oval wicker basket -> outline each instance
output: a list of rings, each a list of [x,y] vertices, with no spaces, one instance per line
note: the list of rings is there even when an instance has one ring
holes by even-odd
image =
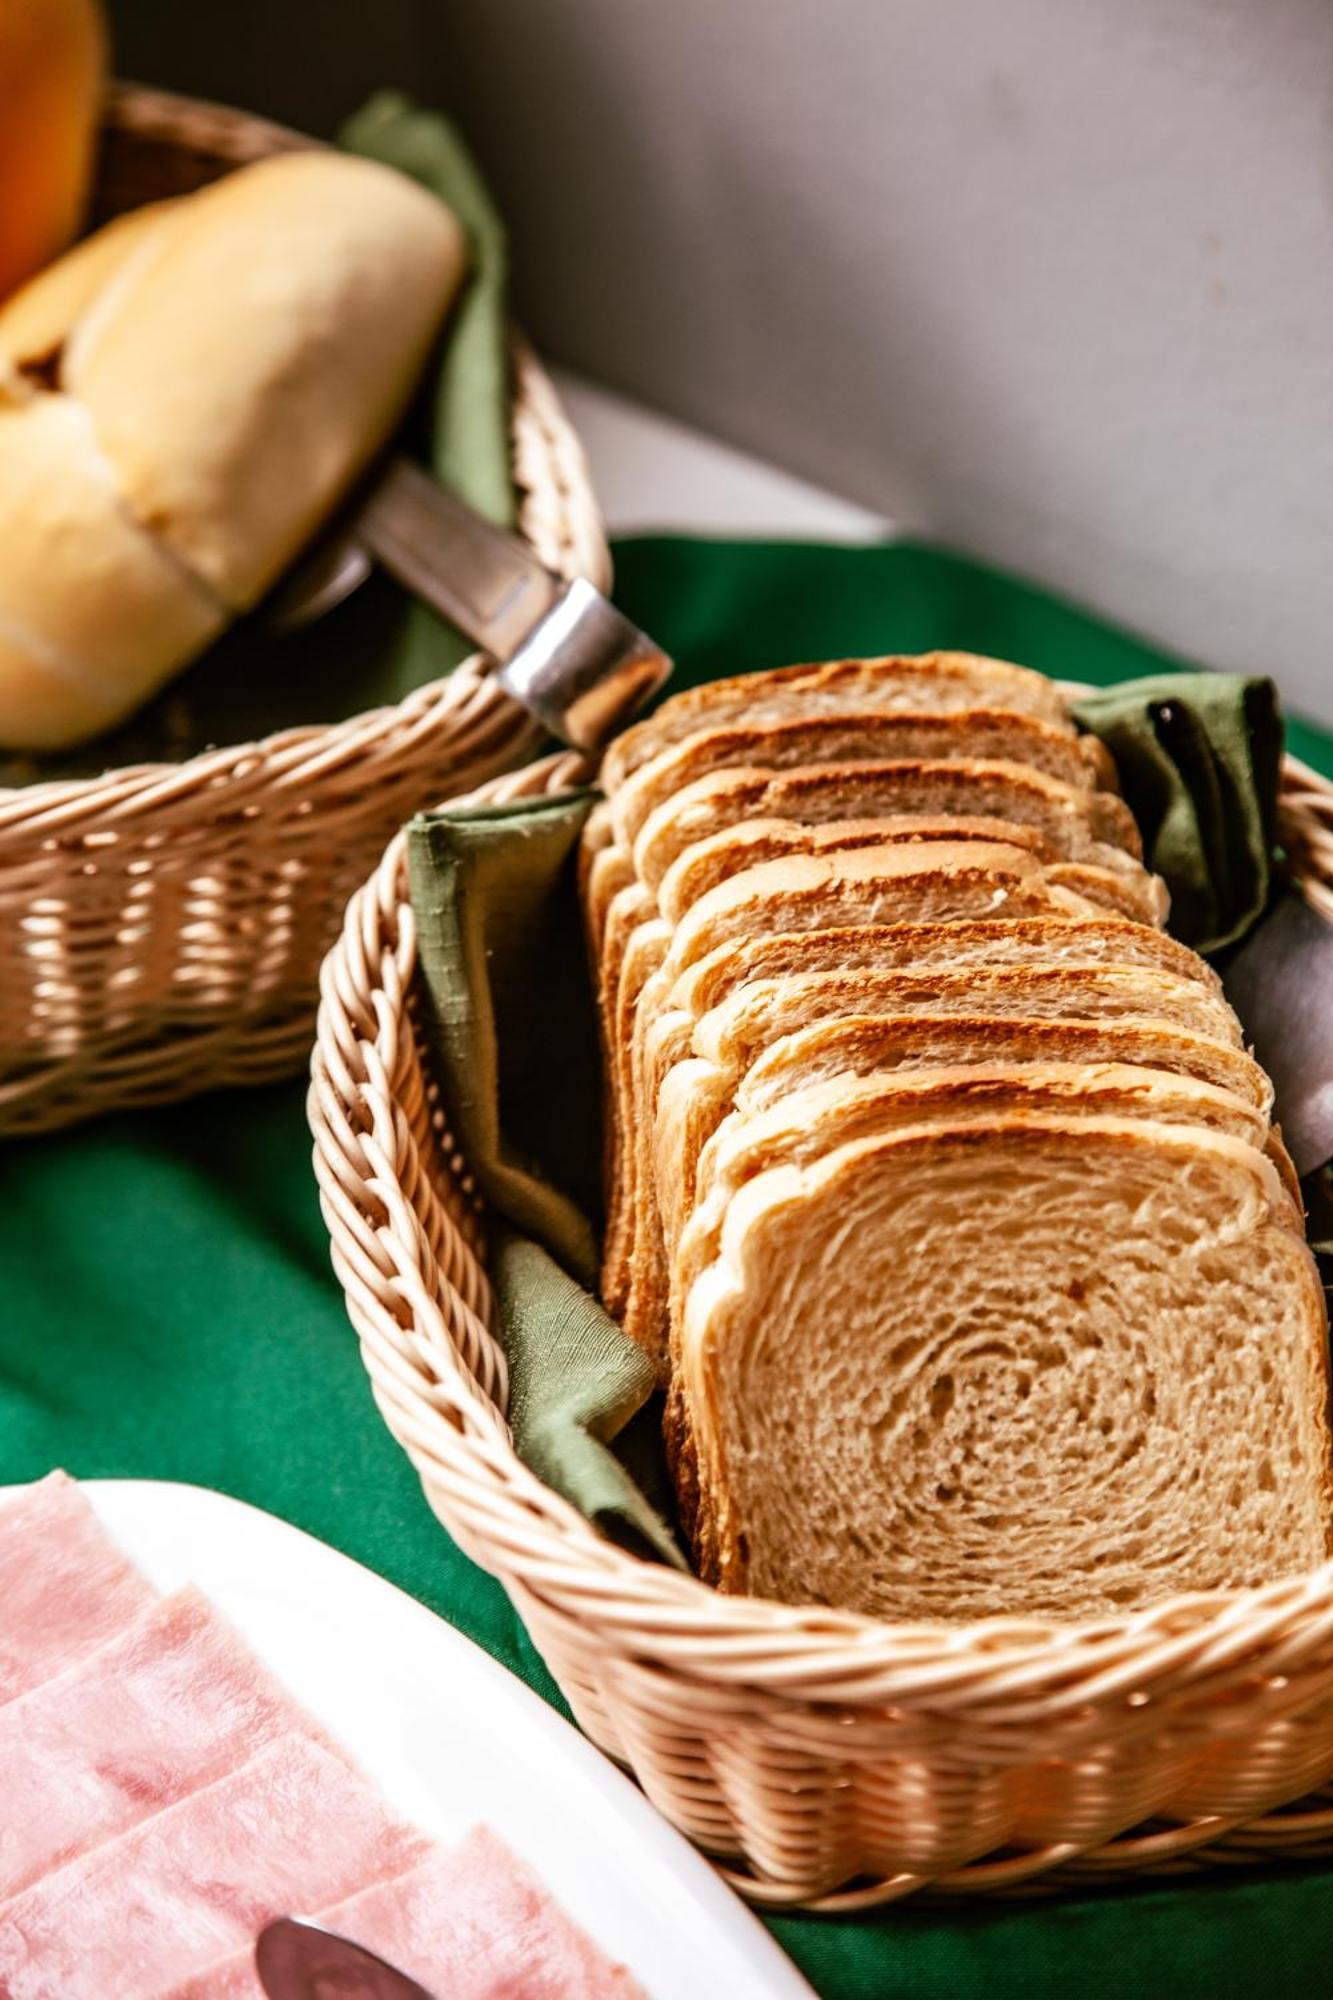
[[[467,1167],[445,1130],[414,1017],[414,934],[401,837],[350,906],[342,937],[325,964],[310,1102],[316,1168],[337,1271],[381,1413],[417,1469],[430,1505],[464,1551],[501,1580],[585,1731],[632,1771],[655,1804],[757,1903],[852,1910],[925,1890],[949,1894],[1081,1886],[1133,1873],[1332,1854],[1333,1702],[1333,1565],[1259,1589],[1194,1595],[1085,1625],[999,1617],[959,1628],[888,1625],[845,1613],[722,1596],[692,1578],[623,1553],[523,1466],[506,1432],[504,1359],[494,1339],[482,1220]],[[1283,835],[1294,873],[1314,899],[1327,901],[1333,877],[1333,785],[1288,759],[1282,795]],[[483,788],[490,799],[559,791],[583,773],[566,754]]]
[[[533,756],[540,734],[474,655],[447,678],[419,690],[401,703],[330,727],[304,727],[174,764],[118,769],[98,779],[0,790],[0,1132],[47,1129],[111,1107],[165,1101],[217,1086],[258,1083],[298,1072],[308,1059],[320,962],[337,934],[346,903],[396,828],[417,809]],[[97,221],[158,196],[188,191],[251,159],[313,143],[247,114],[121,85],[107,99],[95,208]],[[610,563],[582,452],[532,352],[515,339],[512,452],[521,533],[553,570],[606,583]]]

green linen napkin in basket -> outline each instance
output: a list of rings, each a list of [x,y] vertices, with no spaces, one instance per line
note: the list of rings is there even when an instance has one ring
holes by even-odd
[[[649,1406],[656,1375],[646,1356],[605,1313],[595,1298],[601,1140],[599,1054],[575,879],[578,838],[596,795],[587,791],[484,808],[455,808],[419,818],[409,829],[409,869],[427,1020],[450,1125],[501,1225],[493,1239],[493,1274],[510,1375],[510,1421],[519,1455],[552,1487],[628,1545],[679,1565],[681,1551],[645,1488],[668,1493]],[[625,1468],[626,1443],[637,1445],[634,1479]],[[641,1411],[644,1420],[626,1441],[626,1426]]]
[[[121,728],[71,752],[45,758],[0,758],[0,787],[91,776],[137,762],[180,761],[211,746],[245,743],[290,726],[333,723],[401,699],[414,689],[446,674],[473,650],[473,646],[388,579],[377,574],[341,605],[307,629],[278,636],[265,631],[261,617],[242,620],[183,675]],[[410,421],[404,443],[435,475],[499,525],[511,526],[515,511],[510,459],[506,241],[504,228],[475,162],[451,122],[392,93],[380,93],[349,120],[338,137],[343,148],[396,167],[447,201],[469,233],[472,267]]]
[[[1098,690],[1079,699],[1074,712],[1081,725],[1101,737],[1114,756],[1122,784],[1143,834],[1146,860],[1169,884],[1172,899],[1171,930],[1203,953],[1213,952],[1238,942],[1268,904],[1277,834],[1277,797],[1284,736],[1275,685],[1268,679],[1194,673],[1154,676]]]
[[[411,896],[417,923],[422,989],[435,1066],[452,1128],[499,1223],[492,1242],[497,1305],[511,1376],[510,1420],[517,1451],[535,1472],[604,1529],[640,1551],[680,1564],[680,1551],[664,1519],[672,1507],[661,1451],[652,1366],[596,1301],[598,1169],[602,1140],[596,1025],[576,884],[577,839],[597,794],[586,790],[492,807],[446,809],[413,821],[408,839]],[[1110,742],[1153,864],[1165,875],[1182,920],[1177,934],[1204,947],[1237,940],[1262,913],[1268,895],[1282,729],[1270,681],[1183,673],[1125,684],[1080,702],[1079,719]]]

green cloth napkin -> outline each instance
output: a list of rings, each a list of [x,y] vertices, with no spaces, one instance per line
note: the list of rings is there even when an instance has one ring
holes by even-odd
[[[539,1238],[581,1281],[592,1282],[598,1267],[600,1073],[596,1026],[588,1003],[586,967],[574,876],[578,838],[594,795],[584,793],[420,816],[408,830],[409,875],[428,1021],[452,1126],[491,1204],[526,1233]]]
[[[1117,761],[1122,787],[1143,832],[1146,858],[1171,887],[1171,931],[1206,954],[1239,942],[1268,906],[1277,838],[1277,793],[1284,737],[1276,690],[1271,680],[1199,673],[1149,677],[1088,695],[1075,706],[1077,720],[1105,742]]]
[[[48,1139],[0,1145],[0,1481],[32,1480],[59,1463],[81,1477],[184,1479],[230,1493],[305,1528],[410,1591],[564,1710],[503,1589],[469,1562],[443,1532],[375,1408],[330,1263],[310,1165],[302,1080],[278,1088],[209,1097],[176,1108],[116,1116]],[[772,1917],[770,1927],[825,2000],[1159,2000],[1232,2000],[1323,1991],[1333,1950],[1333,1862],[1166,1880],[1065,1898],[897,1906],[865,1917]],[[641,540],[617,548],[618,600],[678,658],[680,683],[779,659],[951,645],[1029,661],[1045,670],[1101,684],[1165,670],[1163,655],[1057,599],[956,556],[904,545],[850,548]],[[1333,737],[1287,721],[1292,748],[1333,776]]]
[[[510,1421],[517,1450],[532,1469],[604,1529],[637,1551],[679,1564],[681,1554],[658,1510],[608,1446],[652,1397],[656,1376],[646,1356],[604,1312],[595,1297],[601,1139],[599,1059],[575,880],[578,838],[595,795],[584,791],[559,797],[421,816],[409,829],[408,854],[425,1015],[447,1118],[493,1210],[508,1220],[496,1246],[497,1305],[510,1373]],[[638,1435],[651,1448],[655,1428],[646,1421]],[[666,1479],[659,1471],[651,1483],[664,1495]]]
[[[308,629],[277,636],[265,631],[261,616],[242,620],[184,674],[119,729],[67,754],[39,759],[0,756],[0,787],[97,775],[108,769],[144,762],[182,760],[214,745],[243,744],[287,727],[334,723],[399,699],[451,670],[474,648],[386,577],[376,574],[347,600]],[[469,233],[473,266],[409,422],[405,444],[443,481],[502,526],[513,522],[514,498],[510,471],[506,239],[480,172],[455,128],[444,117],[418,109],[401,96],[381,92],[347,123],[339,138],[344,148],[397,167],[448,202]]]

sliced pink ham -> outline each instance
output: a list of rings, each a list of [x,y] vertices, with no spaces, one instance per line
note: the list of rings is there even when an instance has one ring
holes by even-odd
[[[157,1594],[102,1529],[76,1484],[57,1471],[0,1505],[0,1705],[13,1700],[104,1643],[153,1603]]]
[[[429,1842],[390,1811],[374,1790],[335,1755],[307,1737],[288,1736],[234,1772],[38,1881],[0,1907],[0,1993],[10,2000],[149,2000],[219,1960],[249,1947],[262,1925],[278,1913],[335,1904],[369,1883],[412,1867],[429,1852]]]
[[[417,1866],[319,1912],[319,1923],[368,1947],[433,1992],[452,2000],[644,2000],[643,1990],[627,1969],[617,1965],[561,1910],[534,1875],[488,1828],[478,1828],[456,1849],[435,1852]],[[170,2000],[263,2000],[251,1948],[172,1990]]]
[[[201,1595],[189,1590],[159,1601],[131,1626],[54,1678],[0,1708],[0,1900],[16,1893],[45,1872],[71,1860],[235,1769],[283,1734],[316,1732],[298,1707]]]

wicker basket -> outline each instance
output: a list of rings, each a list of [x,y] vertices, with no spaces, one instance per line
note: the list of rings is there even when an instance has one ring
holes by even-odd
[[[851,1910],[924,1890],[949,1894],[1082,1885],[1134,1873],[1333,1854],[1333,1706],[1333,1566],[1256,1590],[1194,1595],[1085,1625],[1000,1617],[958,1628],[888,1625],[850,1614],[721,1596],[694,1579],[622,1553],[529,1472],[513,1451],[504,1420],[505,1368],[493,1336],[482,1223],[468,1170],[445,1132],[413,1013],[414,931],[400,837],[350,907],[342,939],[326,961],[310,1103],[316,1166],[334,1259],[380,1410],[417,1469],[430,1504],[462,1549],[502,1581],[586,1733],[635,1774],[654,1803],[757,1903]],[[1287,760],[1282,828],[1295,875],[1318,901],[1333,883],[1333,785]],[[581,773],[566,755],[484,788],[488,798],[557,792]]]
[[[168,1100],[217,1086],[262,1082],[300,1071],[308,1057],[320,961],[336,937],[348,899],[406,816],[533,755],[539,738],[527,715],[501,692],[478,655],[400,704],[331,727],[303,728],[174,764],[121,769],[98,779],[0,791],[0,1131],[40,1130],[116,1106]],[[310,142],[245,114],[123,86],[107,102],[97,198],[98,220],[161,195],[191,190],[240,163]],[[512,440],[521,532],[552,569],[605,583],[610,563],[582,452],[532,354],[516,340]]]

